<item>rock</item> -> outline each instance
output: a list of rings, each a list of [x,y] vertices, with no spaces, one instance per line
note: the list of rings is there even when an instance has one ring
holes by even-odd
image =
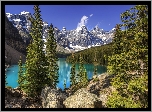
[[[93,94],[88,92],[86,88],[82,88],[78,90],[74,93],[75,94],[71,96],[66,99],[63,103],[64,104],[66,108],[102,108],[102,103],[97,96],[98,95]]]
[[[68,97],[74,94],[74,89],[75,85],[72,86],[66,90],[65,91]]]
[[[115,89],[113,86],[109,86],[109,87],[102,90],[100,92],[99,98],[102,102],[103,107],[106,108],[107,108],[106,104],[109,94],[110,96],[112,92],[116,90]]]
[[[93,78],[94,79],[98,77],[97,75],[93,75],[92,79]]]
[[[49,87],[44,87],[46,88],[42,89],[41,96],[42,100],[42,104],[43,108],[64,108],[63,102],[67,97],[65,93],[64,93],[60,90],[53,89]]]
[[[21,91],[19,88],[14,88],[16,89],[12,90],[13,96],[16,97],[21,97],[22,96]]]
[[[16,89],[10,88],[5,88],[5,108],[42,108],[41,103],[41,102],[38,98],[38,101],[33,100],[33,101],[30,100],[24,92],[19,89],[21,88],[14,88]]]
[[[107,88],[111,86],[111,82],[110,84],[111,80],[111,77],[112,79],[113,75],[109,75],[108,73],[104,73],[100,75],[98,75],[98,76],[95,81],[95,79],[92,79],[89,83],[87,87],[87,90],[91,93],[96,94],[98,97],[100,93],[99,92],[105,88]]]
[[[102,86],[102,84],[98,81],[99,82],[94,82],[90,83],[87,87],[87,89],[90,93],[97,94],[95,95],[99,96],[99,91],[101,90]]]
[[[108,73],[104,73],[100,75],[98,75],[98,80],[94,81],[94,79],[92,79],[89,83],[87,87],[86,87],[89,92],[97,95],[98,97],[102,102],[102,104],[103,108],[107,108],[106,105],[107,99],[110,94],[111,96],[111,93],[115,90],[112,86],[110,82],[111,82],[111,78],[115,77],[113,76],[115,75],[109,75]]]

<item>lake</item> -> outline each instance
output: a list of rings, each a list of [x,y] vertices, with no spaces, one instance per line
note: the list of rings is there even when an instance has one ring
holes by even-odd
[[[63,87],[64,81],[65,79],[66,81],[66,87],[67,89],[70,85],[70,73],[71,65],[73,64],[67,63],[65,60],[67,59],[63,58],[59,58],[58,64],[59,66],[59,84],[58,82],[57,87],[62,89],[63,91],[64,85]],[[7,70],[6,75],[7,75],[7,79],[6,80],[8,84],[7,86],[12,86],[10,87],[14,88],[18,87],[18,82],[17,84],[18,76],[18,65],[14,65],[10,66]],[[87,72],[88,78],[91,79],[93,75],[94,65],[92,64],[84,64],[85,67]],[[97,71],[98,75],[103,73],[107,71],[106,67],[102,66],[98,65],[100,66],[97,66]],[[76,64],[76,73],[78,73],[78,68],[79,64]]]

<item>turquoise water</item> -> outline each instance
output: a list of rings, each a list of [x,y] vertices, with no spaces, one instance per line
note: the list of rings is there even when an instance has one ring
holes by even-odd
[[[59,58],[58,64],[59,66],[59,84],[58,82],[57,87],[62,89],[64,88],[63,85],[65,79],[66,81],[66,87],[67,89],[70,85],[70,73],[71,65],[70,63],[66,63],[65,58]],[[8,68],[6,73],[7,77],[6,82],[7,80],[8,86],[11,86],[13,88],[18,87],[18,82],[17,84],[18,76],[18,65],[13,65],[11,66],[9,67],[11,68]],[[86,64],[84,65],[87,71],[88,77],[90,79],[92,78],[93,72],[94,67],[93,64]],[[97,73],[100,74],[106,72],[106,67],[101,66],[97,66]],[[76,66],[76,73],[78,73],[78,63]]]

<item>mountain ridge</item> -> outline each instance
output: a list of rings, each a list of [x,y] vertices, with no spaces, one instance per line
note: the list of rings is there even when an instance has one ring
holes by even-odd
[[[54,27],[54,35],[56,39],[59,46],[63,47],[65,51],[70,53],[71,52],[75,52],[92,47],[97,46],[99,46],[110,43],[112,41],[114,30],[115,32],[115,28],[109,31],[105,31],[97,26],[93,29],[89,31],[88,30],[85,25],[81,25],[83,26],[79,26],[79,28],[72,30],[66,30],[66,27],[63,27],[61,30],[56,27]],[[6,15],[10,22],[12,22],[15,27],[19,30],[20,36],[21,34],[24,41],[28,41],[30,39],[29,35],[30,29],[32,25],[28,19],[28,18],[32,16],[30,12],[29,12],[24,11],[19,14],[14,14],[6,13]],[[48,35],[48,30],[49,26],[47,22],[45,21],[43,21],[43,39],[45,42]]]

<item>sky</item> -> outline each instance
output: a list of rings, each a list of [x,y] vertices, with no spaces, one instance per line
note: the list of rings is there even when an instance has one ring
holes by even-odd
[[[41,17],[44,20],[42,21],[46,21],[50,26],[51,22],[55,28],[56,27],[61,30],[65,26],[67,30],[71,30],[76,29],[81,26],[84,25],[86,26],[88,30],[90,30],[97,26],[102,29],[106,31],[108,31],[115,27],[115,25],[121,23],[120,14],[128,10],[132,7],[134,7],[134,5],[40,5]],[[19,14],[23,11],[25,11],[29,12],[33,15],[34,12],[33,5],[6,5],[5,8],[5,13],[18,14]]]

